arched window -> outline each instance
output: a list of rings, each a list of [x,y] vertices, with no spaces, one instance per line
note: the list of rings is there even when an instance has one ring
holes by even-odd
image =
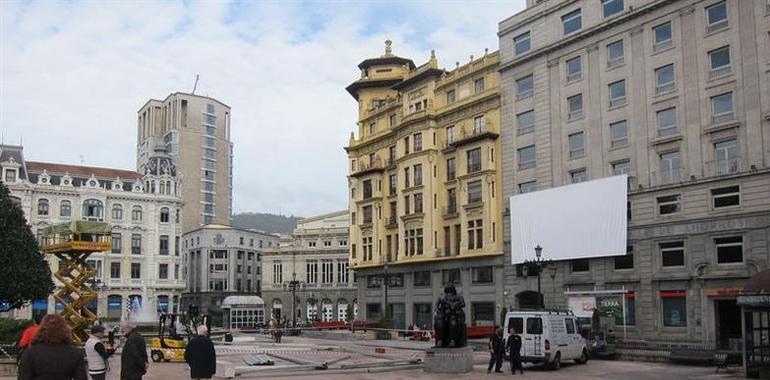
[[[142,210],[141,206],[133,206],[131,216],[132,217],[132,221],[137,222],[141,222],[142,220]]]
[[[71,202],[67,200],[63,200],[60,204],[60,217],[64,218],[68,218],[71,217]]]
[[[160,211],[160,222],[163,223],[169,223],[170,219],[170,213],[169,208],[165,207],[162,207]]]
[[[122,205],[118,204],[114,204],[112,208],[112,219],[115,220],[122,220],[123,216],[123,210]]]
[[[159,193],[162,194],[166,194],[166,181],[160,181],[159,186]]]
[[[122,315],[122,312],[125,307],[123,304],[123,299],[121,295],[113,295],[108,295],[107,306],[107,318],[116,319],[120,319]]]
[[[83,213],[82,211],[83,218],[88,220],[103,221],[103,204],[100,200],[94,199],[89,199],[83,202]]]
[[[48,216],[49,214],[49,201],[46,199],[40,199],[38,202],[37,210],[37,214],[41,216]]]

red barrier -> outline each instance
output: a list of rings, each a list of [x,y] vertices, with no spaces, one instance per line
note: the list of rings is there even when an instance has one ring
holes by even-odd
[[[467,338],[484,338],[488,337],[494,333],[494,326],[472,326],[474,327],[469,326],[467,329]]]

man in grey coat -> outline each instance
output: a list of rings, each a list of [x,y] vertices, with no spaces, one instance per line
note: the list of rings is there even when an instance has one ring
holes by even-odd
[[[136,330],[135,326],[129,322],[122,323],[122,331],[126,339],[121,356],[121,380],[141,380],[143,375],[147,372],[148,365],[149,365],[146,345],[143,338]]]

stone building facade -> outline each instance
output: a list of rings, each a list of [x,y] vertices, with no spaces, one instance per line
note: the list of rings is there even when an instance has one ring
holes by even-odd
[[[764,1],[670,0],[528,1],[527,9],[499,23],[503,158],[503,197],[619,174],[628,174],[628,255],[619,257],[557,262],[555,276],[543,278],[545,302],[550,306],[567,306],[571,292],[626,290],[627,314],[616,321],[631,338],[717,343],[723,347],[735,347],[740,334],[740,312],[735,295],[749,276],[768,267],[770,232],[770,40],[770,8]],[[505,307],[522,306],[520,294],[534,288],[536,280],[522,278],[517,267],[511,265],[509,216],[505,216]],[[543,247],[543,257],[548,258],[548,247]]]
[[[186,311],[190,304],[198,305],[201,312],[215,317],[215,323],[222,315],[221,305],[224,299],[231,295],[261,295],[262,261],[263,252],[278,246],[278,236],[257,231],[216,224],[210,224],[186,232],[182,237],[183,265],[183,276],[186,280],[186,289],[181,300],[182,309]]]
[[[49,225],[81,219],[106,222],[112,226],[112,251],[92,254],[88,262],[97,269],[95,286],[98,298],[95,304],[90,306],[101,319],[119,320],[126,315],[129,300],[146,298],[146,305],[160,311],[172,311],[177,309],[184,282],[181,271],[180,240],[182,228],[181,215],[182,201],[178,193],[178,183],[165,176],[150,172],[145,175],[127,170],[28,161],[24,160],[23,147],[0,145],[0,165],[3,183],[10,188],[11,194],[20,204],[33,232],[37,234]],[[47,300],[35,300],[31,307],[14,312],[16,317],[29,318],[34,313],[51,313],[61,308],[50,296]],[[53,272],[58,268],[58,259],[50,255],[48,259]],[[164,190],[157,184],[164,181]]]
[[[477,324],[494,324],[497,304],[502,303],[502,293],[493,283],[502,279],[502,198],[500,174],[501,156],[499,112],[500,102],[498,65],[499,53],[487,53],[449,71],[440,68],[434,53],[424,65],[416,67],[411,60],[393,55],[387,40],[385,55],[360,62],[361,77],[346,88],[358,103],[359,110],[358,131],[349,140],[350,240],[350,265],[355,271],[362,319],[377,320],[383,316],[386,306],[396,328],[403,328],[412,324],[430,326],[435,301],[447,283],[454,283],[467,300],[467,313]]]
[[[154,171],[172,174],[182,182],[181,194],[185,204],[183,219],[183,231],[187,232],[202,225],[211,224],[230,225],[232,210],[232,179],[233,149],[230,133],[230,107],[215,99],[197,95],[177,92],[168,95],[163,101],[152,99],[139,109],[137,124],[137,168],[140,173]],[[169,173],[167,162],[173,164],[175,172]]]
[[[297,227],[290,236],[283,236],[277,248],[266,252],[263,256],[263,275],[262,296],[272,318],[289,321],[305,322],[317,320],[324,321],[346,321],[357,316],[358,310],[354,275],[348,268],[349,214],[346,210],[307,218],[298,222]],[[292,292],[292,281],[296,281],[296,290]],[[296,318],[291,317],[295,312]]]

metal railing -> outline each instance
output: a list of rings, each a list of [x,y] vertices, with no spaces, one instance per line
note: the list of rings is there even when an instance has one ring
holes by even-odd
[[[669,40],[664,41],[654,44],[653,48],[654,52],[658,52],[666,49],[674,45],[671,39],[667,39]]]
[[[671,82],[667,83],[656,86],[655,92],[658,94],[667,93],[673,91],[675,88],[675,82]]]
[[[627,100],[625,96],[619,98],[613,99],[610,100],[609,105],[610,108],[620,106],[626,104]]]
[[[674,169],[651,173],[651,182],[652,186],[659,186],[672,184],[679,183],[684,181],[684,171],[680,168],[674,168]]]
[[[583,109],[575,111],[570,111],[568,114],[568,120],[574,120],[579,118],[583,116]]]
[[[456,203],[454,204],[449,203],[451,204],[448,206],[443,207],[443,215],[446,216],[453,215],[457,214],[457,207]]]
[[[628,139],[626,138],[621,138],[623,139],[619,139],[611,141],[611,147],[614,148],[628,145]]]
[[[620,66],[624,64],[624,57],[617,57],[619,58],[609,59],[607,62],[607,68],[612,68]]]
[[[678,129],[676,125],[674,123],[674,125],[663,127],[665,128],[658,128],[657,133],[657,137],[662,138],[662,137],[666,137],[674,135],[678,133]]]
[[[707,162],[706,165],[707,174],[715,176],[719,176],[732,174],[740,172],[740,161],[738,157],[730,159],[716,160]]]
[[[715,124],[733,120],[735,119],[735,114],[731,110],[731,112],[719,114],[717,115],[712,115],[712,124]]]
[[[516,99],[517,101],[532,97],[533,95],[533,90],[532,89],[522,92],[517,92]]]
[[[729,24],[727,19],[718,22],[707,26],[706,28],[706,32],[707,34],[716,32],[717,31],[727,27]]]
[[[720,67],[713,69],[712,68],[709,72],[709,79],[712,79],[720,77],[729,74],[731,71],[731,65],[727,65],[727,66]]]
[[[567,83],[573,82],[581,79],[582,77],[582,72],[576,72],[578,73],[568,74],[566,78]]]

